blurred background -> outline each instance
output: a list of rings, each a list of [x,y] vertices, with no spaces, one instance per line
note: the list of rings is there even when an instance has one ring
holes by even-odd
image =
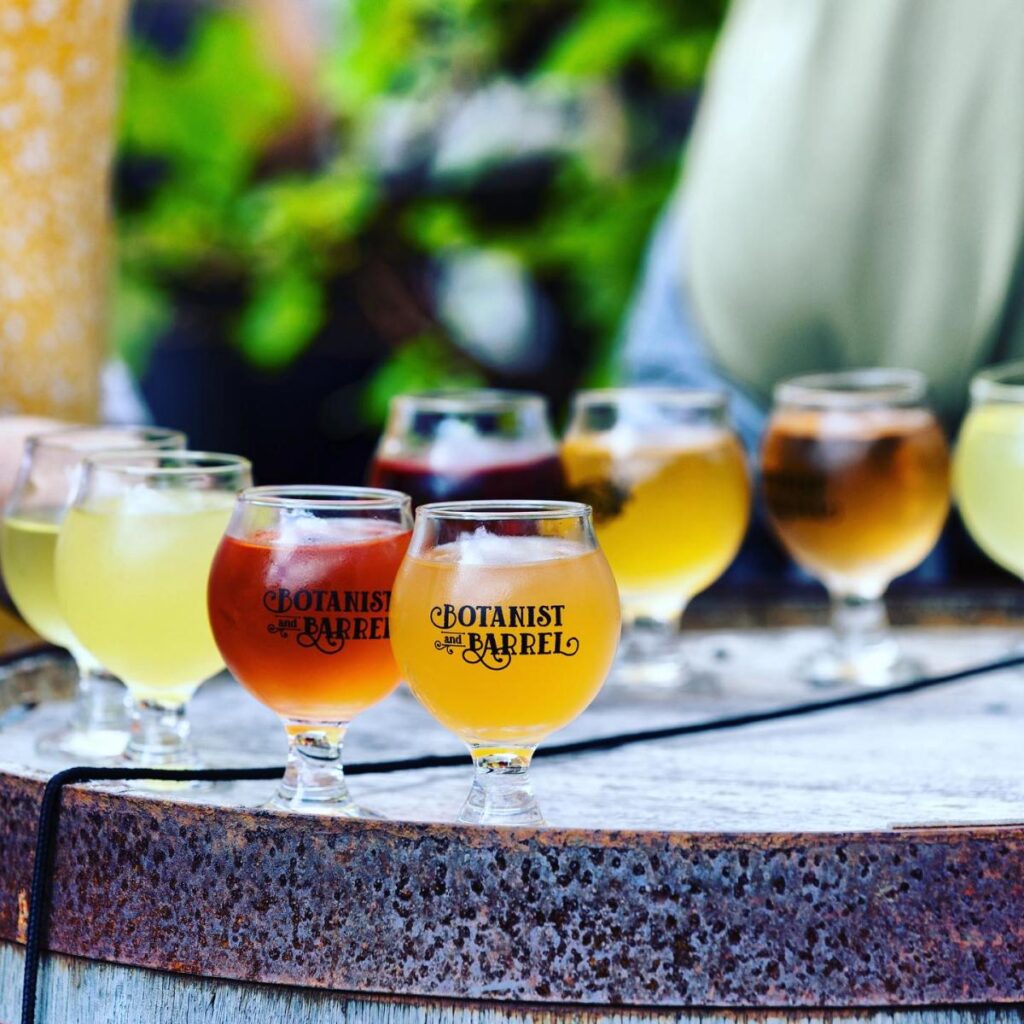
[[[1024,354],[1024,124],[1018,112],[1024,89],[1024,10],[1016,0],[885,0],[869,5],[758,0],[140,0],[10,0],[0,21],[0,196],[0,413],[152,421],[186,430],[193,447],[248,454],[263,482],[361,482],[393,394],[443,386],[498,386],[543,391],[560,428],[574,389],[624,381],[726,386],[747,452],[755,453],[776,381],[794,373],[869,365],[907,366],[924,372],[948,436],[958,428],[973,371]],[[956,523],[919,579],[1008,579],[974,552]],[[759,525],[727,581],[772,578],[788,570],[776,544]],[[109,289],[104,231],[97,198],[109,170],[114,205]],[[96,387],[102,346],[112,358]]]
[[[361,480],[392,394],[437,386],[488,385],[542,390],[560,417],[574,388],[610,381],[621,326],[653,223],[671,190],[724,4],[582,0],[436,0],[256,0],[227,4],[188,0],[136,0],[131,13],[115,181],[118,255],[114,331],[116,351],[130,368],[156,421],[180,425],[196,446],[248,453],[265,481]]]

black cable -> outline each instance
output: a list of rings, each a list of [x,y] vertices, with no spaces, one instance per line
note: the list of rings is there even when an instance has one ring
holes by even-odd
[[[52,887],[51,870],[53,862],[61,796],[65,786],[84,782],[108,780],[157,779],[172,781],[211,781],[272,780],[282,777],[283,766],[243,769],[162,770],[79,766],[58,772],[49,779],[44,789],[40,808],[30,894],[30,906],[27,930],[22,998],[21,1024],[35,1024],[39,963],[48,921],[49,897]]]
[[[159,770],[155,769],[81,766],[59,771],[47,781],[41,801],[31,888],[23,981],[21,1024],[35,1024],[39,963],[44,942],[52,883],[51,877],[61,797],[64,786],[93,781],[157,780],[162,781],[259,781],[280,779],[285,766],[242,769]],[[903,696],[993,672],[1024,666],[1024,655],[1017,655],[935,676],[921,678],[888,687],[699,721],[550,745],[538,751],[536,757],[553,757],[614,749],[632,744],[723,730],[796,717]],[[466,754],[432,755],[397,760],[359,763],[345,767],[346,775],[380,774],[464,765]]]
[[[990,673],[1024,666],[1024,654],[1008,657],[935,676],[923,677],[899,684],[827,698],[682,724],[550,745],[537,751],[535,757],[550,757],[613,749],[639,742],[647,742],[700,733],[712,732],[797,717],[840,708],[875,702],[910,694]]]

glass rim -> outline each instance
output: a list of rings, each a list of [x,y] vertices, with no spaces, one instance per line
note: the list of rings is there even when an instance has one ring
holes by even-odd
[[[971,400],[979,402],[999,401],[1017,403],[1024,403],[1024,359],[987,367],[979,371],[972,377],[969,388]],[[1013,383],[1011,378],[1017,378],[1019,382]]]
[[[92,454],[81,460],[86,472],[98,470],[133,477],[182,477],[196,475],[228,476],[236,472],[251,470],[251,461],[244,457],[232,454],[188,449],[134,449],[106,451]],[[138,460],[155,458],[177,460],[187,464],[172,466],[149,466],[138,464]]]
[[[105,453],[135,451],[141,449],[145,450],[145,446],[141,445],[134,448],[119,448],[116,442],[100,444],[96,448],[80,447],[74,443],[74,438],[108,430],[112,432],[119,430],[129,434],[135,430],[140,434],[151,434],[151,441],[182,439],[186,438],[185,432],[174,428],[159,427],[142,424],[98,424],[96,425],[80,425],[59,428],[51,431],[44,431],[30,435],[25,439],[25,449],[30,453],[35,452],[40,447],[57,451],[89,455]]]
[[[247,488],[238,496],[238,502],[250,505],[288,509],[349,509],[356,510],[375,509],[379,510],[392,509],[401,510],[411,506],[411,497],[403,492],[391,489],[343,485],[300,485],[264,485]]]
[[[456,389],[437,389],[403,393],[391,397],[390,402],[391,409],[413,408],[428,412],[487,412],[527,408],[546,409],[546,399],[541,393],[527,390],[476,388]]]
[[[793,405],[816,408],[854,409],[917,404],[924,400],[927,390],[927,377],[921,372],[914,369],[882,367],[862,368],[802,375],[783,380],[774,388],[774,402],[780,405]]]
[[[592,506],[580,502],[561,500],[519,499],[513,500],[491,499],[436,502],[421,505],[416,509],[417,520],[422,515],[423,519],[465,521],[539,520],[554,519],[587,518],[592,514]]]
[[[729,394],[725,389],[656,385],[648,386],[638,385],[588,389],[582,389],[575,392],[572,398],[573,406],[586,407],[596,405],[650,401],[698,410],[724,409],[729,405]]]

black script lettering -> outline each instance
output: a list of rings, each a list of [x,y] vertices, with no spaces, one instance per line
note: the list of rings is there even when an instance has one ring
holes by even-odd
[[[266,591],[263,598],[263,602],[265,609],[276,615],[281,615],[291,610],[290,590],[286,588],[278,588]]]

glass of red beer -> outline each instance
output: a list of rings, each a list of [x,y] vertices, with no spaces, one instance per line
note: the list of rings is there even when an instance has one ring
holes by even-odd
[[[209,615],[214,637],[229,669],[246,689],[283,719],[289,742],[287,768],[272,805],[298,811],[349,816],[368,816],[350,798],[342,771],[342,743],[352,718],[390,694],[399,682],[399,670],[391,650],[389,620],[391,589],[410,539],[412,516],[409,496],[397,491],[356,487],[252,487],[241,494],[212,566],[208,591]]]
[[[559,499],[565,496],[565,479],[545,400],[540,394],[507,390],[473,389],[402,394],[391,399],[387,423],[368,474],[371,486],[393,488],[411,495],[414,505],[440,501],[528,499]]]

